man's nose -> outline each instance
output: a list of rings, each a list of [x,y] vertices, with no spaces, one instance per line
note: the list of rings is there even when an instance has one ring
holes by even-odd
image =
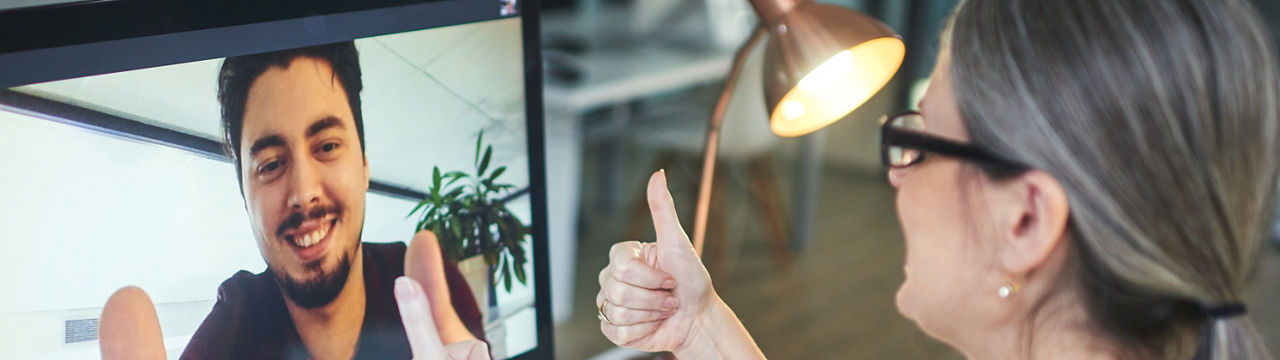
[[[294,162],[292,167],[289,172],[289,186],[288,206],[294,210],[301,210],[307,208],[313,203],[318,203],[320,195],[322,191],[316,166],[310,161],[303,160]]]

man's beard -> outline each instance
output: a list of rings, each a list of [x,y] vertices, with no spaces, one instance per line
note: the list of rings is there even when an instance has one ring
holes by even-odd
[[[350,273],[352,262],[350,253],[343,253],[335,269],[331,272],[322,272],[314,279],[303,282],[295,281],[282,272],[272,270],[275,275],[276,282],[284,291],[285,296],[298,306],[308,309],[313,309],[330,304],[340,293],[343,289]],[[317,270],[323,265],[318,260],[316,263],[307,265],[310,270]],[[361,245],[357,242],[357,249]]]

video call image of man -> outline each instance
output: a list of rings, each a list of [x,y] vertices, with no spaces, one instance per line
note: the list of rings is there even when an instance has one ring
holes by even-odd
[[[410,244],[364,242],[361,237],[370,180],[360,108],[361,72],[356,47],[348,42],[225,58],[217,79],[227,150],[234,162],[251,228],[267,269],[258,275],[241,269],[219,286],[214,308],[192,336],[181,359],[400,359],[417,358],[488,359],[481,313],[457,266],[444,260],[435,236],[426,230],[415,234]],[[100,331],[104,358],[135,358],[140,354],[164,350],[147,348],[164,345],[155,324],[154,308],[139,288],[122,288],[105,305]]]

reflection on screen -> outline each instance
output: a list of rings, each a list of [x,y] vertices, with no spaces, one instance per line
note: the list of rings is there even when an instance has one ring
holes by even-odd
[[[8,203],[0,212],[0,264],[7,276],[0,278],[0,358],[78,359],[100,358],[98,324],[106,299],[121,286],[134,285],[146,291],[154,304],[168,358],[176,358],[198,344],[245,348],[261,324],[239,325],[218,319],[281,314],[279,329],[295,329],[289,308],[313,309],[343,302],[344,281],[328,296],[317,279],[332,279],[344,249],[363,248],[365,280],[367,303],[365,320],[395,311],[389,282],[404,271],[404,245],[414,240],[421,213],[406,217],[435,186],[434,171],[476,173],[478,135],[492,148],[487,173],[502,167],[501,182],[512,186],[491,193],[524,227],[532,223],[519,17],[354,40],[363,87],[358,93],[364,140],[346,137],[352,115],[297,104],[349,105],[345,98],[326,98],[309,86],[335,85],[337,81],[302,84],[312,72],[285,71],[299,62],[271,67],[248,85],[244,101],[239,178],[235,164],[222,155],[190,150],[193,142],[225,141],[218,81],[224,58],[23,86],[11,90],[50,101],[40,104],[90,110],[85,117],[104,116],[175,131],[186,137],[155,139],[148,134],[101,130],[89,125],[99,119],[55,118],[40,109],[0,109],[0,151],[14,156],[0,157],[0,197]],[[486,342],[494,359],[516,356],[537,346],[531,238],[512,243],[529,258],[520,272],[512,270],[511,251],[485,256],[486,247],[449,242],[479,239],[480,228],[449,225],[450,236],[439,236],[441,278],[467,331]],[[359,346],[400,347],[404,329],[381,332],[367,321]],[[326,114],[333,115],[338,126],[313,125]],[[503,278],[521,272],[508,291]],[[464,179],[454,184],[463,188],[483,183]],[[282,355],[294,354],[285,335]],[[386,266],[370,272],[370,262]],[[367,183],[360,170],[367,163]]]

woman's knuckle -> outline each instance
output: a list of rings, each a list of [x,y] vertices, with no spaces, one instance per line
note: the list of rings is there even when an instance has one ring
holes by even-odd
[[[616,323],[629,323],[628,312],[624,309],[620,307],[612,307],[608,310],[609,314],[609,318]]]
[[[610,249],[611,256],[618,254],[622,251],[626,251],[629,246],[630,246],[629,242],[620,242],[614,244]]]
[[[627,304],[631,301],[631,297],[630,293],[621,287],[615,286],[610,297],[613,301],[619,304]]]
[[[606,323],[602,319],[601,324],[601,332],[612,342],[616,344],[620,343],[617,336],[616,331],[616,327],[611,326]]]

